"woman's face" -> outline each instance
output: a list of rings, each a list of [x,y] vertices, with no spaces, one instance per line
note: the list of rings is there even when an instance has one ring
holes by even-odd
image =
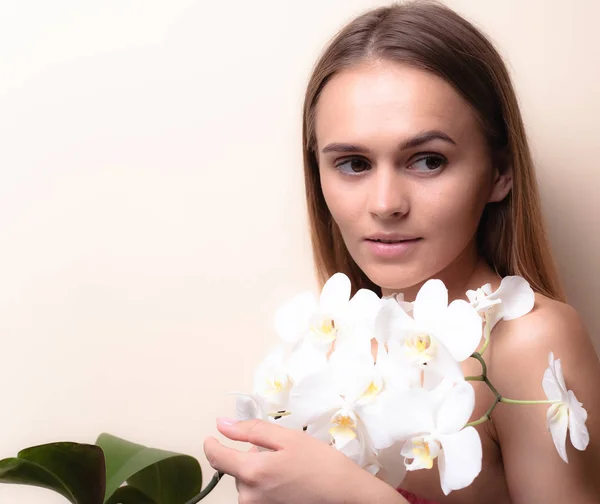
[[[493,168],[488,147],[474,112],[465,100],[444,80],[430,73],[402,64],[387,62],[378,62],[353,67],[336,74],[323,89],[316,108],[316,133],[320,178],[326,203],[340,230],[348,251],[365,274],[386,293],[415,287],[431,277],[442,277],[454,268],[472,268],[476,259],[475,233],[484,208],[489,201],[501,201],[510,189],[510,174],[500,176]]]

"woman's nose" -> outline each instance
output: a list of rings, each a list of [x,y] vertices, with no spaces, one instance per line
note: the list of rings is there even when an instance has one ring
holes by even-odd
[[[375,171],[370,189],[369,200],[369,210],[372,215],[381,218],[399,217],[408,213],[409,207],[409,199],[406,185],[402,183],[401,175],[393,166],[388,167],[381,167]]]

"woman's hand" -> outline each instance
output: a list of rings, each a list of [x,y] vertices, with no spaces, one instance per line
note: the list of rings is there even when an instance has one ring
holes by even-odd
[[[259,420],[236,422],[221,420],[217,422],[218,430],[229,439],[245,442],[271,451],[253,450],[246,452],[223,446],[216,438],[208,437],[204,444],[204,450],[210,465],[217,470],[235,477],[239,495],[239,502],[245,504],[348,504],[353,503],[388,504],[406,502],[395,490],[365,471],[344,455],[326,444],[301,431],[297,431]]]

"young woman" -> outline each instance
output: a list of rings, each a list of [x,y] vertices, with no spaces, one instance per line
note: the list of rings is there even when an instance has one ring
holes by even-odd
[[[587,409],[591,443],[583,453],[568,446],[569,465],[559,458],[546,425],[546,406],[498,405],[490,422],[477,426],[483,443],[483,470],[470,487],[443,496],[437,471],[410,471],[399,492],[367,473],[332,448],[306,435],[264,422],[218,422],[224,436],[274,450],[239,452],[209,437],[204,447],[212,466],[236,478],[241,502],[270,504],[439,502],[469,504],[600,503],[600,393],[600,364],[576,312],[565,304],[543,227],[533,165],[518,105],[505,65],[488,40],[462,17],[438,3],[420,2],[374,9],[355,19],[339,32],[316,64],[305,97],[303,137],[306,190],[317,272],[321,282],[339,270],[351,277],[354,288],[367,287],[384,296],[401,291],[409,301],[426,280],[440,277],[448,287],[450,299],[465,298],[465,292],[490,282],[495,289],[504,275],[522,275],[536,291],[535,308],[521,319],[500,322],[493,331],[487,358],[490,378],[500,392],[514,398],[544,398],[541,380],[551,350],[561,359],[567,383]],[[486,385],[474,383],[477,405],[472,419],[481,417],[493,399]],[[478,374],[477,362],[464,362],[464,374]]]

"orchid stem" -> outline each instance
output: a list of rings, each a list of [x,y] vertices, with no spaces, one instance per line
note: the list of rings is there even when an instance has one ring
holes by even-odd
[[[489,344],[491,336],[491,332],[489,326],[488,312],[485,315],[485,327],[484,329],[485,333],[484,338],[485,340],[483,345],[479,352],[480,355],[482,356],[485,352]]]
[[[481,375],[477,375],[475,376],[469,376],[465,377],[465,381],[484,381],[484,377]]]
[[[205,488],[197,495],[184,504],[196,504],[210,493],[216,486],[219,481],[223,478],[224,473],[220,472],[216,472],[211,480]]]
[[[466,381],[483,381],[494,395],[494,400],[484,415],[483,415],[478,419],[472,422],[467,423],[464,427],[479,425],[491,419],[491,414],[499,402],[502,402],[502,397],[487,377],[487,366],[480,352],[474,352],[470,357],[476,359],[480,363],[482,370],[482,375],[464,377]],[[485,344],[484,346],[483,351],[485,348]]]
[[[482,371],[481,375],[468,376],[464,378],[467,381],[483,381],[494,395],[494,400],[484,415],[483,415],[478,419],[466,424],[465,427],[472,426],[476,426],[491,420],[491,414],[499,402],[510,404],[525,405],[550,404],[555,404],[561,402],[558,400],[519,400],[502,397],[497,390],[489,380],[487,376],[487,365],[482,355],[486,348],[489,341],[489,329],[488,332],[488,337],[480,352],[474,352],[470,357],[475,359],[480,363]],[[486,328],[488,327],[486,315]]]
[[[475,359],[479,361],[480,364],[482,369],[482,373],[481,374],[482,380],[477,380],[480,381],[484,381],[487,377],[487,366],[484,360],[479,352],[474,352],[470,357]]]
[[[535,405],[540,404],[555,404],[561,402],[560,400],[520,400],[510,399],[502,397],[501,402],[509,404]]]

